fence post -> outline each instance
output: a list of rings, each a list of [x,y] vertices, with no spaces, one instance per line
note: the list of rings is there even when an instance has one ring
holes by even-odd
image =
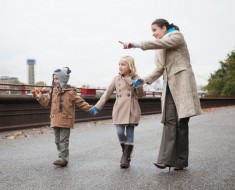
[[[25,95],[25,84],[22,84],[21,90],[21,94],[24,95]]]

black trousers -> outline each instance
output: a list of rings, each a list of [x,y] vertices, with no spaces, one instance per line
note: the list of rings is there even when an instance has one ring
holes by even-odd
[[[186,167],[188,166],[189,146],[189,142],[188,123],[190,118],[183,118],[179,120],[178,121],[178,117],[176,107],[174,101],[170,92],[169,91],[166,95],[165,106],[165,120],[163,128],[162,138],[157,163],[163,163],[169,165],[169,166]]]

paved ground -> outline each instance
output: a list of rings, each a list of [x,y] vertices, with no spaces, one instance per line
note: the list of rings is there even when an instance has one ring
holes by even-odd
[[[24,131],[28,137],[24,137],[19,133],[17,139],[12,139],[14,136],[5,137],[14,133],[17,137],[16,132],[8,132],[0,133],[0,190],[7,190],[69,190],[85,189],[90,190],[125,190],[161,189],[194,190],[199,189],[208,190],[235,189],[235,107],[212,109],[206,111],[204,115],[192,118],[190,121],[190,156],[188,169],[180,172],[157,169],[152,163],[156,160],[159,148],[162,130],[162,126],[160,123],[160,115],[144,116],[141,121],[140,126],[136,128],[135,137],[135,147],[130,169],[120,169],[119,164],[121,150],[117,140],[115,128],[110,124],[110,120],[106,121],[82,123],[76,125],[71,134],[70,149],[70,161],[67,168],[60,168],[54,167],[52,163],[56,158],[56,149],[53,138],[53,133],[48,127],[37,129]]]

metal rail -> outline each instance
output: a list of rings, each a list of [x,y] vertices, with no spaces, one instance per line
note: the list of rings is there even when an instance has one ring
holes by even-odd
[[[12,95],[16,95],[30,95],[30,91],[33,89],[37,88],[41,88],[45,87],[49,89],[51,88],[51,86],[39,85],[33,85],[19,84],[1,83],[0,84],[0,96],[2,93],[2,95],[6,94],[11,96],[13,92],[16,93]],[[77,93],[80,95],[89,95],[94,96],[103,94],[106,89],[100,89],[102,88],[97,89],[93,88],[76,88]],[[148,97],[151,96],[155,97],[159,97],[163,94],[162,93],[161,91],[146,91],[145,90],[144,95]]]

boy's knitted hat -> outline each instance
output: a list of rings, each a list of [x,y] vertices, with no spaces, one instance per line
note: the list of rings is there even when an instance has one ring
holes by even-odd
[[[68,82],[70,75],[68,75],[72,72],[71,71],[68,67],[64,67],[61,69],[56,69],[53,74],[54,76],[54,74],[57,75],[60,81],[60,86],[61,88],[68,83]]]

